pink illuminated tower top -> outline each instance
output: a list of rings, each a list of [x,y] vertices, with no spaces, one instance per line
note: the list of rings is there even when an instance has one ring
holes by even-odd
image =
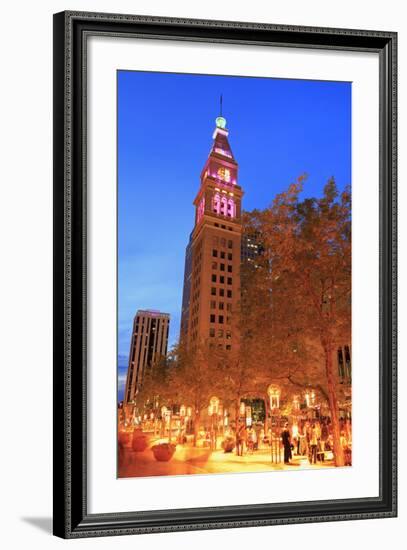
[[[233,155],[228,139],[229,131],[226,127],[226,120],[222,115],[216,118],[216,126],[213,135],[213,144],[206,162],[201,173],[201,185],[198,193],[194,201],[196,208],[196,225],[200,224],[205,216],[215,216],[221,220],[239,222],[241,214],[241,199],[243,195],[242,189],[238,184],[238,165]]]

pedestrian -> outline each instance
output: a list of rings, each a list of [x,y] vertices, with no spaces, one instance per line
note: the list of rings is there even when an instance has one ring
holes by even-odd
[[[258,450],[262,437],[262,425],[258,423],[256,423],[255,426],[255,444],[254,446],[255,450]]]
[[[246,444],[248,452],[250,451],[252,454],[255,449],[256,443],[256,433],[252,426],[250,426],[246,431],[247,436],[247,440]]]
[[[292,454],[291,449],[290,432],[288,427],[288,423],[286,423],[283,432],[281,433],[281,437],[284,448],[284,463],[289,465]]]
[[[246,433],[245,426],[246,425],[242,424],[238,427],[238,429],[236,433],[236,452],[237,456],[243,456],[243,452],[244,442],[246,438]]]
[[[317,460],[318,437],[318,432],[316,428],[315,424],[313,424],[311,429],[310,438],[310,444],[311,458],[310,462],[316,464]]]

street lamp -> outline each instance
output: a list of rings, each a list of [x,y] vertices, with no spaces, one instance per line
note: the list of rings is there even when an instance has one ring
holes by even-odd
[[[178,438],[179,436],[179,441],[182,445],[183,441],[183,436],[182,436],[185,425],[186,408],[185,404],[180,406],[179,414],[180,418],[179,425],[179,431]]]
[[[279,386],[274,384],[270,384],[267,389],[267,393],[269,397],[270,403],[270,419],[271,423],[270,430],[271,461],[278,463],[281,461],[280,444],[280,439],[279,434],[273,436],[273,411],[279,411],[281,390]],[[280,426],[280,420],[279,422],[279,428]]]
[[[305,395],[306,406],[309,408],[315,404],[315,391],[313,390],[306,390]]]
[[[274,384],[270,384],[267,390],[267,393],[269,397],[270,401],[270,410],[279,409],[280,404],[280,400],[281,390],[279,386]]]
[[[217,443],[217,426],[219,407],[220,399],[215,396],[210,398],[210,403],[208,409],[208,414],[211,418],[211,448],[216,451]]]
[[[217,414],[219,409],[219,405],[220,399],[215,396],[213,396],[210,400],[210,405],[212,406],[214,414]]]

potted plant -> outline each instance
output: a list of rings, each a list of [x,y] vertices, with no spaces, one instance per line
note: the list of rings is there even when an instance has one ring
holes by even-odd
[[[222,443],[222,447],[225,453],[227,453],[232,452],[235,446],[235,439],[231,436],[226,436]]]
[[[130,443],[131,433],[132,432],[126,431],[119,431],[118,436],[118,441],[121,446],[126,446]]]
[[[176,449],[176,445],[171,443],[160,443],[155,445],[151,448],[153,452],[154,456],[157,461],[167,461],[171,460],[171,459],[174,454]]]
[[[145,450],[147,448],[148,444],[148,439],[141,429],[135,429],[133,432],[132,445],[132,449],[137,452],[141,452]]]

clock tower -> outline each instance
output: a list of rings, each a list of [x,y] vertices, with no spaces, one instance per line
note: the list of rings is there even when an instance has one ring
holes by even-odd
[[[225,118],[219,115],[216,119],[216,125],[213,135],[213,144],[206,162],[201,173],[199,189],[193,203],[195,207],[195,223],[186,252],[181,328],[181,337],[189,348],[193,350],[199,345],[207,344],[212,348],[237,351],[239,343],[238,325],[232,321],[238,311],[240,302],[240,273],[242,232],[241,215],[242,188],[238,184],[238,165],[233,155],[228,138],[229,133]]]

